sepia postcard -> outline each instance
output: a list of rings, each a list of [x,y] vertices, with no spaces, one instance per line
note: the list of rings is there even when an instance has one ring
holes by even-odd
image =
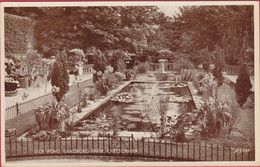
[[[243,165],[260,166],[259,145],[259,120],[259,1],[222,1],[200,2],[196,1],[184,2],[176,1],[148,2],[121,2],[94,2],[0,2],[1,39],[1,165],[6,166],[174,166],[204,166]]]

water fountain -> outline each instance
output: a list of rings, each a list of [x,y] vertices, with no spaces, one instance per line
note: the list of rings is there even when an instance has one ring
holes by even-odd
[[[158,61],[160,65],[159,71],[160,72],[155,74],[156,76],[156,80],[163,81],[168,80],[169,73],[167,72],[166,71],[166,63],[169,61],[166,59],[162,59],[158,60]]]

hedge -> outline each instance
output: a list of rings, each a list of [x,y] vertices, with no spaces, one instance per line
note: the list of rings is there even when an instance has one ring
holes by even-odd
[[[30,19],[26,17],[23,17],[15,15],[7,14],[5,13],[4,17],[5,25],[5,53],[7,57],[14,54],[24,54],[28,49],[33,47],[33,36],[34,22]]]

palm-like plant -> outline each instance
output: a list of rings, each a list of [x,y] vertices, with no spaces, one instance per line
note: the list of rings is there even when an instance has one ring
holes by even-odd
[[[52,98],[48,103],[41,107],[40,107],[35,110],[35,117],[40,129],[46,130],[49,129],[53,129],[56,122],[57,123],[64,123],[67,117],[68,118],[70,114],[70,110],[68,104],[62,101],[58,102],[57,101],[55,98]]]
[[[209,100],[205,100],[205,102],[201,108],[200,111],[199,117],[203,135],[215,137],[219,135],[220,133],[231,129],[233,118],[231,107],[232,102],[228,96],[223,96],[219,101],[215,100],[211,98]]]

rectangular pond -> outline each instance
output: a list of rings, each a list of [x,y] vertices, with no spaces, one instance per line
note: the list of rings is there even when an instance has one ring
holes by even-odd
[[[195,106],[190,93],[187,83],[183,82],[133,82],[127,86],[104,105],[100,107],[90,115],[83,120],[79,121],[74,128],[74,131],[82,132],[91,131],[99,131],[105,132],[112,131],[112,129],[116,129],[119,131],[154,132],[156,132],[161,126],[163,122],[166,126],[170,126],[169,123],[175,121],[178,116],[184,113],[190,112],[194,110]]]

